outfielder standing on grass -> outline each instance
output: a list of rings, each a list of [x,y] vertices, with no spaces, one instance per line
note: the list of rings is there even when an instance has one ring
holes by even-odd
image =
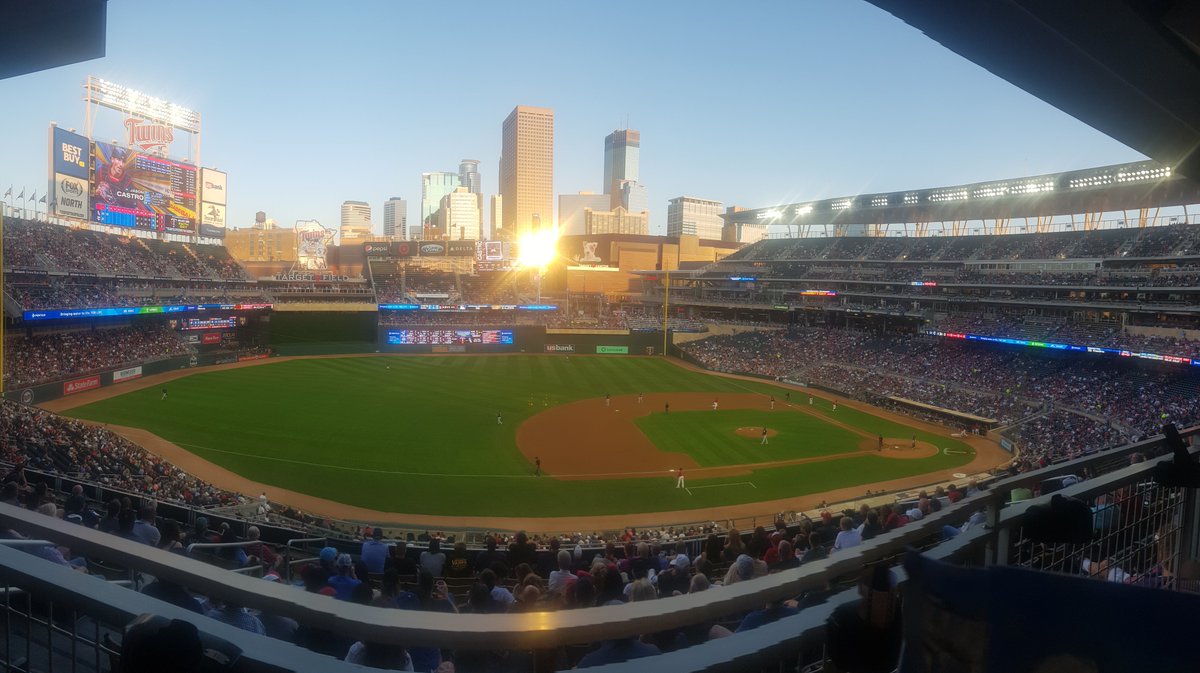
[[[682,467],[677,469],[677,479],[676,488],[679,489],[686,488],[685,483],[684,472]]]
[[[496,418],[497,424],[498,425],[503,425],[502,415],[502,411],[498,410]]]
[[[160,400],[164,400],[167,399],[167,388],[163,387],[161,391],[161,396]]]

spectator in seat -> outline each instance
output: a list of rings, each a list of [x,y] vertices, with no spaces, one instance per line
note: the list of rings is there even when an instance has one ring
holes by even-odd
[[[744,553],[744,546],[740,534],[737,529],[731,529],[727,535],[727,541],[722,554],[723,562],[730,563],[736,561],[738,557]],[[712,560],[716,563],[716,558]]]
[[[354,576],[353,562],[349,554],[340,554],[336,560],[336,573],[328,578],[327,584],[335,590],[336,599],[349,601],[354,590],[362,582]]]
[[[255,542],[256,544],[247,545],[244,549],[245,553],[251,557],[257,558],[262,566],[267,569],[274,569],[280,561],[280,556],[268,545],[260,541],[260,531],[257,526],[253,526],[247,528],[246,537],[247,541]]]
[[[464,540],[455,542],[452,550],[447,556],[444,573],[446,577],[455,578],[470,578],[473,574],[470,565],[470,560]]]
[[[778,601],[768,604],[765,608],[746,614],[734,633],[741,633],[773,622],[785,617],[793,616],[799,613],[796,601],[792,600]]]
[[[505,563],[505,554],[497,550],[497,541],[494,535],[488,535],[485,539],[485,550],[476,557],[475,569],[477,573],[489,568],[498,563]]]
[[[684,554],[678,552],[669,565],[657,578],[658,590],[663,597],[687,593],[691,577],[689,573],[690,565],[688,557]]]
[[[99,525],[99,529],[104,532],[115,533],[119,532],[119,517],[121,510],[121,503],[119,499],[115,498],[109,500],[106,506],[106,513]],[[8,487],[6,483],[6,496]],[[5,502],[9,502],[6,497]]]
[[[517,534],[514,542],[509,545],[508,563],[510,567],[514,567],[522,563],[526,563],[533,567],[537,565],[537,555],[536,546],[530,543],[525,532],[520,530]]]
[[[163,525],[161,529],[162,536],[161,537],[159,548],[171,552],[181,554],[186,554],[181,541],[182,531],[178,522],[171,519],[164,519]]]
[[[133,535],[139,540],[146,544],[156,547],[159,545],[161,538],[161,533],[155,525],[156,515],[156,507],[152,504],[148,503],[140,506],[138,510],[138,515],[133,526]]]
[[[360,558],[366,565],[369,574],[383,574],[389,550],[388,545],[383,542],[383,531],[381,527],[375,527],[372,534],[372,538],[363,542],[360,554]]]
[[[791,543],[786,540],[782,540],[778,546],[779,561],[769,567],[770,571],[774,572],[798,567],[800,563],[799,559],[793,552]]]
[[[416,576],[419,572],[419,565],[407,556],[407,542],[403,540],[397,540],[395,544],[388,547],[389,555],[385,562],[384,572],[390,569],[395,569],[399,575],[410,576]]]
[[[950,484],[947,488],[946,496],[951,504],[956,503],[964,497],[964,493],[958,489],[958,487],[954,484]]]
[[[849,517],[843,517],[840,521],[839,525],[840,531],[837,535],[833,549],[835,551],[839,551],[858,546],[862,543],[862,537],[860,532],[855,528],[853,520]]]
[[[506,608],[516,602],[515,598],[509,590],[501,586],[498,586],[498,579],[496,573],[490,569],[486,569],[479,574],[479,580],[488,587],[489,592],[493,600]]]
[[[563,595],[570,590],[573,584],[577,581],[577,576],[571,571],[572,563],[572,557],[570,552],[562,550],[557,553],[557,559],[558,569],[549,573],[548,591],[553,594]]]
[[[259,619],[244,608],[226,600],[219,608],[213,608],[206,611],[207,616],[216,620],[259,635],[266,635],[266,628]]]
[[[442,577],[446,559],[446,555],[440,550],[440,541],[435,538],[429,541],[428,549],[420,554],[419,563],[421,568],[435,577]]]
[[[866,518],[861,528],[861,536],[864,541],[872,539],[883,532],[883,528],[881,524],[878,512],[873,510],[867,513]]]
[[[661,652],[658,647],[641,642],[637,637],[631,636],[626,638],[605,641],[600,647],[586,655],[579,661],[578,668],[585,668],[621,662],[656,655]],[[645,580],[638,580],[634,585],[631,595],[634,600],[647,600],[655,597],[653,587]]]

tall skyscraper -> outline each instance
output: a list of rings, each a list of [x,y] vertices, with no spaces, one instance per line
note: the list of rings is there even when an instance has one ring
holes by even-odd
[[[552,109],[518,105],[503,122],[500,170],[500,190],[503,208],[502,227],[506,234],[518,238],[543,226],[551,226],[553,222],[553,154],[554,113]]]
[[[491,213],[491,228],[488,237],[491,240],[504,239],[502,226],[503,208],[503,200],[502,196],[498,194],[491,195],[490,209]]]
[[[340,236],[341,241],[366,238],[372,236],[371,209],[368,203],[360,201],[344,201],[341,207]]]
[[[480,161],[471,159],[464,159],[460,162],[459,169],[460,185],[466,188],[469,193],[476,195],[476,209],[479,214],[479,220],[474,228],[481,233],[475,237],[478,238],[482,235],[483,227],[484,200],[483,198],[481,178],[478,170]]]
[[[464,159],[460,162],[459,169],[459,177],[460,185],[467,188],[468,192],[474,194],[481,194],[481,178],[479,172],[479,161],[471,159]]]
[[[638,182],[631,180],[618,180],[614,182],[614,186],[609,207],[614,210],[619,207],[623,208],[631,213],[648,212],[649,206],[648,195],[645,186]]]
[[[418,238],[422,236],[422,230],[433,225],[431,218],[440,206],[442,197],[454,191],[460,184],[459,174],[446,172],[422,173],[422,202],[421,221],[417,226],[410,228],[410,238]]]
[[[560,194],[558,198],[558,218],[560,235],[579,235],[585,233],[584,218],[584,209],[591,209],[595,211],[610,211],[609,196],[590,192],[580,192],[576,194]]]
[[[613,194],[615,182],[624,180],[639,181],[640,146],[640,132],[632,129],[615,130],[605,138],[604,165],[604,194]]]
[[[478,195],[470,193],[465,186],[460,186],[442,198],[439,208],[433,218],[434,226],[427,230],[426,239],[477,240],[481,237]]]
[[[637,213],[630,213],[623,208],[618,207],[610,211],[599,211],[588,208],[584,210],[584,229],[582,233],[588,235],[611,234],[625,234],[648,235],[648,214],[644,211]]]
[[[393,197],[384,203],[383,216],[384,220],[383,235],[390,238],[407,238],[408,234],[407,227],[407,203],[403,198]]]
[[[721,215],[723,204],[719,201],[682,196],[670,200],[668,204],[667,233],[668,237],[677,237],[684,234],[693,235],[706,240],[721,240],[724,221]]]
[[[649,200],[645,186],[640,183],[640,132],[632,129],[615,130],[605,138],[603,192],[610,197],[608,209],[623,208],[633,214],[649,211]]]

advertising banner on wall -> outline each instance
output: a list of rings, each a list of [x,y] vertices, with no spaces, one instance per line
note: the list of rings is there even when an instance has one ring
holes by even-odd
[[[210,168],[202,168],[200,177],[201,197],[203,201],[220,205],[227,205],[227,199],[226,195],[227,185],[227,174]]]
[[[199,214],[200,236],[215,238],[224,238],[226,229],[226,206],[202,201]]]
[[[80,134],[52,125],[50,132],[50,172],[51,180],[49,205],[58,216],[82,219],[88,219],[90,156],[88,140]]]
[[[88,207],[89,197],[88,180],[61,173],[56,173],[54,177],[53,206],[55,212],[58,216],[81,219],[88,219],[89,215]]]
[[[386,242],[367,242],[363,244],[364,246],[364,254],[368,257],[387,257],[392,255],[392,245]]]
[[[600,345],[596,347],[596,354],[628,354],[628,346]]]
[[[95,375],[69,381],[63,382],[63,395],[70,395],[92,389],[101,387],[101,379],[99,375]]]
[[[476,249],[476,241],[458,240],[446,241],[446,254],[449,256],[471,256],[475,255]]]
[[[127,380],[142,378],[143,372],[141,365],[140,366],[113,371],[113,382],[116,383]]]

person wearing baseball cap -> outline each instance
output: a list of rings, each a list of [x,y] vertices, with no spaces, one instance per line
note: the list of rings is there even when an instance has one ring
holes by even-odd
[[[349,555],[344,553],[337,556],[335,563],[335,573],[328,578],[327,584],[335,590],[335,597],[340,600],[350,600],[355,588],[362,582],[355,577],[353,561]]]

